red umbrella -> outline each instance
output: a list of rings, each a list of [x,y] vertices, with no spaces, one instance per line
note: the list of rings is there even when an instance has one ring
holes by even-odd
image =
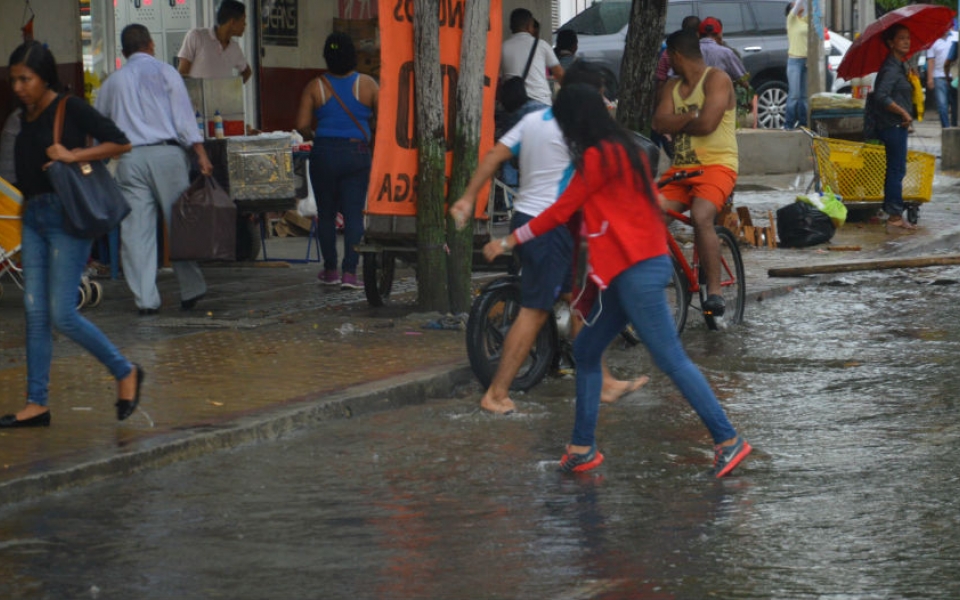
[[[882,37],[882,32],[894,24],[904,25],[910,31],[911,47],[908,56],[929,47],[946,32],[951,28],[954,11],[945,6],[925,4],[913,4],[888,12],[867,27],[859,38],[850,46],[837,69],[838,77],[848,80],[877,72],[889,53],[889,49]]]

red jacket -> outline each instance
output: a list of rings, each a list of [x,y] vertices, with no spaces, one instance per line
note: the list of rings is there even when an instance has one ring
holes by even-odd
[[[588,275],[602,289],[606,289],[617,275],[638,262],[668,253],[667,238],[668,233],[657,199],[648,197],[647,186],[632,169],[626,153],[619,144],[603,142],[597,147],[591,147],[584,153],[582,169],[578,169],[565,191],[553,205],[524,226],[512,232],[519,243],[523,243],[568,221],[575,212],[582,207],[588,242],[589,256]],[[641,155],[649,182],[652,178],[645,157]]]

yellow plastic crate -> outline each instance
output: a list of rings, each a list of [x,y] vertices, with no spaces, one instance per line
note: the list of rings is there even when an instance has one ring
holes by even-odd
[[[821,187],[829,187],[845,201],[853,202],[866,201],[882,202],[884,198],[883,186],[886,168],[885,150],[883,146],[822,137],[817,137],[812,141],[820,179]],[[924,152],[908,151],[906,176],[903,181],[903,196],[906,201],[927,202],[931,199],[936,156]]]

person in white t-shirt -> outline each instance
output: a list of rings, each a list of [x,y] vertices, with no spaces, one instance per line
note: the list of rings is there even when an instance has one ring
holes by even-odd
[[[563,192],[574,173],[574,167],[565,141],[550,108],[546,107],[522,117],[519,123],[499,139],[493,148],[482,159],[462,196],[450,209],[451,215],[461,227],[472,213],[478,192],[503,163],[517,156],[520,166],[519,193],[514,205],[511,230],[521,227],[552,205]],[[509,395],[509,389],[539,332],[547,321],[556,300],[562,294],[569,294],[571,288],[574,241],[569,228],[559,227],[518,248],[521,266],[521,308],[506,337],[500,362],[490,386],[481,399],[481,408],[497,414],[510,414],[516,409]],[[637,390],[650,379],[645,377],[630,381],[618,381],[604,368],[602,399],[611,403],[624,394]],[[589,84],[602,90],[602,75],[586,63],[579,62],[571,66],[569,81]]]
[[[552,91],[546,76],[548,69],[556,82],[560,83],[563,77],[564,70],[550,45],[538,37],[539,24],[528,9],[519,8],[512,11],[510,18],[512,36],[503,42],[500,69],[501,81],[505,81],[513,77],[521,77],[535,44],[532,61],[524,82],[528,100],[522,106],[511,112],[498,110],[495,117],[497,135],[501,135],[515,126],[524,115],[550,106],[552,102]],[[516,168],[511,160],[503,164],[501,179],[508,185],[515,188],[518,184],[518,176]]]
[[[940,121],[943,128],[950,127],[949,101],[950,85],[950,67],[952,62],[949,57],[952,44],[949,30],[926,51],[926,66],[927,70],[926,81],[927,88],[935,93]]]
[[[535,41],[537,46],[528,72],[524,82],[527,95],[529,99],[522,107],[514,112],[515,119],[513,123],[503,129],[508,129],[527,113],[547,107],[552,104],[552,93],[547,77],[547,70],[558,83],[562,80],[564,71],[552,48],[547,42],[536,37],[536,20],[528,9],[518,8],[511,13],[510,22],[512,36],[503,42],[500,69],[502,80],[522,76]]]
[[[182,75],[197,78],[228,78],[239,74],[245,83],[251,76],[252,70],[245,58],[239,44],[232,38],[242,36],[246,27],[246,13],[244,4],[236,0],[222,0],[217,12],[217,25],[212,28],[197,28],[188,32],[178,53],[178,70]]]

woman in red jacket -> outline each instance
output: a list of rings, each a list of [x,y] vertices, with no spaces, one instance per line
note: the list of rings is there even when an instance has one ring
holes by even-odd
[[[708,428],[716,446],[713,476],[727,476],[751,451],[751,447],[733,428],[705,378],[685,353],[681,345],[663,292],[674,272],[666,241],[668,233],[651,181],[649,166],[632,140],[632,135],[616,123],[606,110],[598,92],[587,85],[563,86],[554,104],[554,114],[572,153],[576,172],[567,189],[554,205],[507,237],[489,242],[483,250],[488,260],[567,221],[581,208],[589,247],[588,277],[602,290],[574,345],[577,374],[576,418],[572,438],[559,464],[563,472],[581,472],[594,468],[604,460],[597,448],[595,438],[602,380],[601,355],[628,322],[633,325],[658,366],[674,382]]]

